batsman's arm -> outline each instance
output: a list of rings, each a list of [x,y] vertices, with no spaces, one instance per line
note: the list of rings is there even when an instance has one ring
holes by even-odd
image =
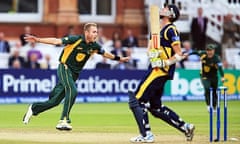
[[[181,49],[180,44],[176,44],[172,46],[175,53],[175,55],[174,55],[168,59],[155,58],[151,58],[150,60],[152,67],[157,67],[162,68],[168,66],[169,66],[184,59],[184,57],[185,59],[187,55],[183,55]]]
[[[40,38],[32,35],[28,35],[24,37],[25,41],[30,42],[37,43],[35,42],[47,44],[57,45],[61,45],[62,43],[62,39],[58,38]]]
[[[165,60],[166,67],[167,66],[169,66],[176,63],[177,62],[178,62],[186,58],[187,55],[183,55],[183,52],[182,54],[180,43],[178,43],[172,46],[175,53],[175,55],[174,55],[167,60]]]

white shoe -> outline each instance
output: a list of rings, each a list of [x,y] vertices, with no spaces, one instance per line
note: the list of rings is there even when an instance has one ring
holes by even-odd
[[[207,110],[210,114],[210,106],[207,106]],[[213,113],[216,113],[217,111],[217,109],[215,108],[213,108]]]
[[[130,142],[134,143],[143,142],[144,142],[144,137],[141,135],[140,135],[136,137],[132,137],[130,140]]]
[[[147,134],[146,137],[144,137],[146,143],[150,143],[154,142],[154,136],[152,132],[151,131],[147,131],[146,134]]]
[[[188,141],[192,141],[194,134],[195,126],[192,124],[186,124],[185,127],[186,133],[185,131],[186,140]]]
[[[215,107],[213,110],[213,113],[217,113],[217,109]]]
[[[135,143],[153,143],[154,141],[154,134],[153,136],[152,132],[147,132],[147,134],[144,138],[142,135],[140,135],[136,137],[131,138],[130,141],[130,142]]]
[[[69,123],[68,124],[66,120],[60,120],[56,127],[56,129],[61,130],[66,130],[67,131],[72,130],[72,127]]]
[[[23,118],[23,122],[24,124],[28,124],[30,120],[31,116],[32,118],[33,113],[32,109],[32,105],[31,104],[28,108],[28,110],[25,114]]]
[[[210,106],[207,106],[207,111],[210,112]]]

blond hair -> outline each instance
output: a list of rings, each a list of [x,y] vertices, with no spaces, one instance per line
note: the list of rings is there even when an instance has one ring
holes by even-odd
[[[95,23],[86,23],[84,26],[84,31],[88,31],[91,26],[97,27],[97,24]]]

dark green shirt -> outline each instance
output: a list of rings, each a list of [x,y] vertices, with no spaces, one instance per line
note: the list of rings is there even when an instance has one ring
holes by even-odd
[[[102,49],[100,45],[95,42],[92,42],[87,44],[83,35],[79,35],[77,36],[73,36],[63,37],[62,39],[62,43],[67,46],[65,46],[59,58],[59,61],[64,64],[65,64],[75,73],[79,73],[82,69],[89,58],[93,53],[104,54],[104,50]]]
[[[202,63],[201,75],[202,77],[213,78],[217,77],[217,71],[219,70],[221,77],[225,76],[224,75],[224,73],[222,67],[222,63],[219,56],[217,54],[213,54],[215,55],[211,58],[208,58],[207,55],[206,51],[194,51],[189,55],[193,54],[197,54],[196,55],[200,56],[200,59]]]

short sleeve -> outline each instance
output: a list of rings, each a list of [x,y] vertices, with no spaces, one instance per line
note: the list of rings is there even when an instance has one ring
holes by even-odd
[[[167,35],[166,33],[167,38],[170,42],[172,46],[176,44],[180,44],[180,37],[178,32],[175,26],[173,25],[169,26],[169,27],[167,31]]]
[[[79,36],[66,36],[68,37],[63,37],[62,40],[62,42],[64,45],[69,44],[73,44],[74,43],[81,38],[83,37]]]

